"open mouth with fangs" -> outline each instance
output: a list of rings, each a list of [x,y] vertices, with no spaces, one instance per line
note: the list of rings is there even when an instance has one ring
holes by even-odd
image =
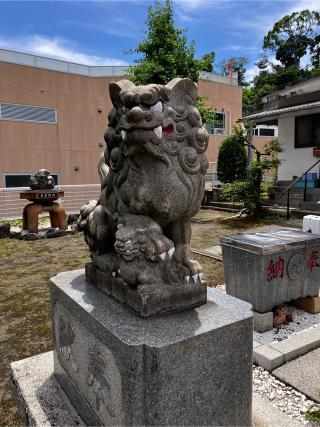
[[[131,129],[125,130],[121,130],[121,135],[123,140],[127,139],[126,138],[127,133],[137,131],[146,131],[153,130],[158,138],[161,139],[162,137],[162,135],[169,136],[174,133],[174,128],[173,124],[170,124],[165,127],[163,127],[160,125],[152,129],[138,128]]]

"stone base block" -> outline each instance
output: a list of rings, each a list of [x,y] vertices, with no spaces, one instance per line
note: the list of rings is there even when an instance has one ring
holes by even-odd
[[[300,298],[294,301],[293,304],[299,308],[307,312],[314,314],[320,313],[320,299],[319,295],[314,297],[310,297]]]
[[[55,379],[53,373],[53,352],[48,352],[26,359],[11,364],[13,390],[19,405],[19,411],[24,421],[24,425],[31,425],[35,427],[67,426],[72,427],[81,427],[85,425],[66,396],[58,382]],[[286,415],[275,407],[270,401],[254,393],[253,398],[253,424],[256,426],[265,426],[270,425],[286,427],[301,427],[301,424],[295,422],[291,417]]]
[[[53,352],[48,352],[39,355],[11,363],[11,382],[14,395],[16,399],[19,412],[26,426],[33,426],[37,427],[48,426],[85,426],[84,422],[66,396],[53,374]]]
[[[55,376],[79,414],[88,425],[129,426],[137,425],[188,426],[220,425],[225,426],[251,426],[252,385],[252,312],[249,304],[208,288],[208,303],[198,308],[159,317],[144,319],[135,315],[85,281],[84,270],[79,270],[60,274],[51,279],[55,357],[54,368]]]
[[[254,330],[260,333],[262,333],[271,330],[273,327],[273,313],[272,311],[264,313],[259,313],[255,311],[253,312],[254,326]]]
[[[159,289],[157,289],[152,286],[148,287],[144,287],[143,292],[139,287],[135,289],[128,286],[121,277],[112,277],[111,275],[101,271],[96,268],[93,263],[87,263],[85,267],[86,275],[86,279],[89,283],[93,284],[103,292],[141,316],[146,317],[171,313],[196,307],[205,304],[207,300],[207,286],[205,281],[199,281],[195,284],[190,277],[190,284],[184,284],[180,286],[164,286]]]

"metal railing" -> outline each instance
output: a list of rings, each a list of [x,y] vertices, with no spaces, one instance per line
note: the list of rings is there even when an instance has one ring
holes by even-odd
[[[294,179],[286,189],[282,191],[282,195],[286,193],[287,191],[287,220],[291,219],[290,218],[290,189],[300,180],[304,177],[304,184],[303,201],[306,202],[307,196],[307,173],[317,165],[320,161],[320,159],[319,159],[301,175],[298,178]]]
[[[100,184],[84,184],[80,185],[60,185],[55,188],[64,191],[64,197],[58,200],[64,207],[67,213],[79,213],[80,208],[90,200],[99,198],[101,188]],[[20,192],[31,189],[28,187],[15,187],[13,188],[0,188],[0,220],[10,220],[20,218],[22,218],[23,207],[29,202],[20,198]]]

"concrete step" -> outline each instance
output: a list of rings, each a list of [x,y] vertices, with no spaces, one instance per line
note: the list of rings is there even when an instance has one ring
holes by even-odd
[[[214,202],[212,201],[207,203],[207,206],[209,206],[217,208],[228,208],[240,210],[242,208],[242,204],[238,203],[226,202],[220,201]]]
[[[317,349],[306,354],[280,367],[273,371],[273,375],[275,376],[285,383],[290,385],[311,399],[319,403],[320,403],[320,348]]]

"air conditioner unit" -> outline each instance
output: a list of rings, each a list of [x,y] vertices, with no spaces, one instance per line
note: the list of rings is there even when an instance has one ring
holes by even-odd
[[[224,135],[225,130],[221,128],[215,128],[214,130],[214,134],[217,135]]]

